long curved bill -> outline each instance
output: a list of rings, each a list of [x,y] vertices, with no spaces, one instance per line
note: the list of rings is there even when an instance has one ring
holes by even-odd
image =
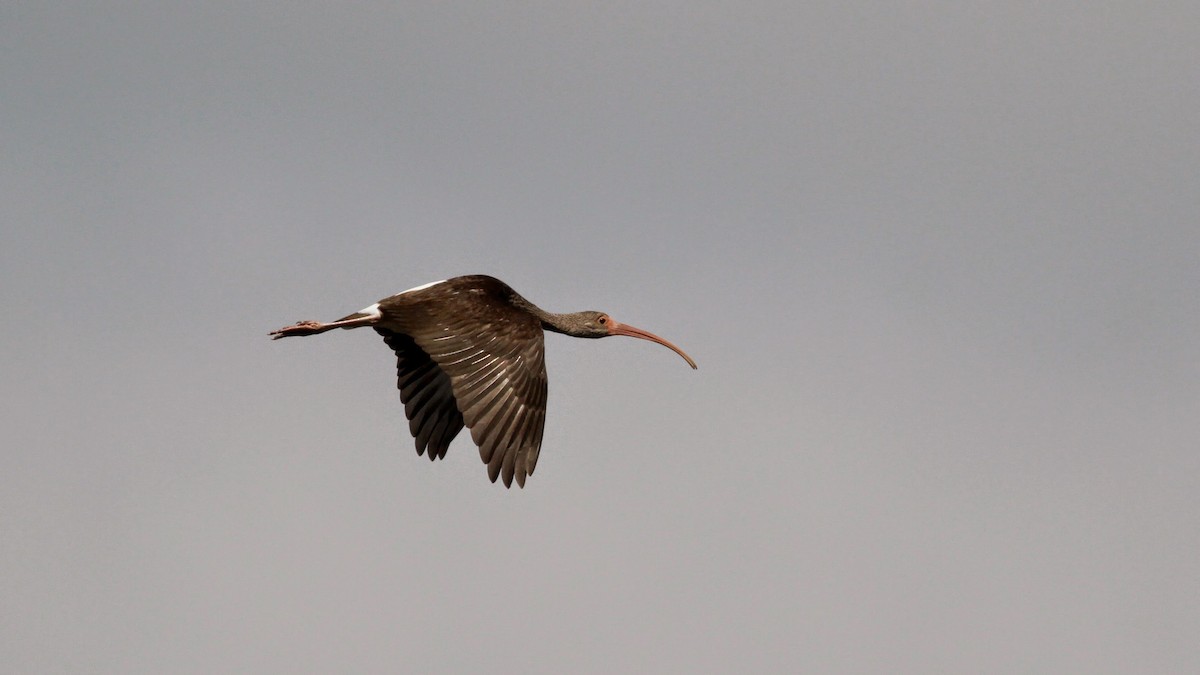
[[[658,336],[646,331],[624,324],[622,324],[610,318],[608,326],[608,331],[609,335],[623,335],[648,340],[662,345],[672,350],[678,354],[694,369],[698,368],[697,364],[684,352],[679,348],[670,342]]]

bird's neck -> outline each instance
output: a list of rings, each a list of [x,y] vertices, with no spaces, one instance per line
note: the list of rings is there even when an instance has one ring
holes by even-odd
[[[570,314],[559,314],[545,311],[514,292],[509,300],[513,305],[530,313],[538,319],[544,330],[565,334],[569,334],[570,320]]]
[[[559,314],[542,311],[538,317],[541,322],[543,329],[562,334],[571,335],[576,335],[577,331],[573,330],[572,314]]]

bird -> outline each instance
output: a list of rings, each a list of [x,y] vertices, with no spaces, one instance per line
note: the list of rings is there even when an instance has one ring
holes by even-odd
[[[303,321],[268,333],[273,339],[320,334],[333,329],[373,328],[397,356],[397,386],[418,455],[427,454],[431,460],[443,458],[451,442],[466,426],[493,483],[500,477],[509,489],[514,478],[521,489],[537,465],[545,423],[548,383],[544,355],[544,330],[587,339],[623,335],[659,343],[676,352],[695,370],[696,362],[677,346],[659,336],[612,319],[606,312],[591,311],[557,314],[540,309],[497,278],[484,275],[469,275],[428,283],[391,296],[333,322]]]

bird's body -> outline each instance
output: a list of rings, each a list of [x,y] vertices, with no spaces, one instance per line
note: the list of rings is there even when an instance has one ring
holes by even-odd
[[[398,387],[418,453],[443,458],[450,443],[465,425],[469,428],[493,483],[500,476],[508,487],[514,478],[521,487],[536,466],[544,427],[547,393],[543,329],[589,339],[623,334],[658,342],[679,353],[695,369],[695,362],[677,347],[657,336],[617,322],[599,311],[558,314],[542,311],[501,281],[485,275],[458,277],[413,288],[330,323],[305,321],[270,333],[275,338],[318,334],[334,328],[373,327],[397,355]]]

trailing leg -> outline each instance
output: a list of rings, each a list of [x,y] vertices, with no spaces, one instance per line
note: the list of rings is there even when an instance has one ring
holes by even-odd
[[[274,339],[293,336],[307,336],[322,333],[335,328],[341,328],[348,329],[372,325],[377,321],[378,316],[357,314],[340,320],[328,323],[323,323],[315,321],[303,321],[274,331],[269,334]]]

